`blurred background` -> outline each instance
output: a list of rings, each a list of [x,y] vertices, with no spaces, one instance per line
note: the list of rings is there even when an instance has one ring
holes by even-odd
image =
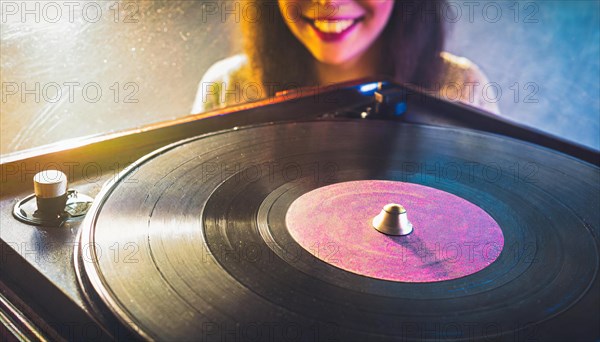
[[[244,2],[227,1],[15,1],[1,0],[0,43],[0,154],[7,154],[71,138],[113,132],[189,115],[200,78],[213,63],[225,57],[241,52],[241,37],[237,27],[243,18]],[[515,120],[600,150],[600,1],[545,1],[450,1],[445,17],[450,27],[446,50],[468,58],[478,64],[499,92],[498,103],[502,114]]]

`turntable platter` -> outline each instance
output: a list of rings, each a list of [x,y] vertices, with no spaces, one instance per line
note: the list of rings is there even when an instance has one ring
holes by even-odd
[[[147,155],[103,189],[83,224],[78,257],[84,270],[82,275],[109,310],[143,338],[162,340],[392,340],[518,338],[595,337],[598,312],[590,309],[598,303],[599,168],[545,148],[509,138],[462,129],[449,129],[389,122],[343,120],[269,124],[219,132],[182,141]],[[430,187],[474,204],[501,228],[503,247],[496,260],[471,273],[442,281],[420,282],[386,280],[344,270],[311,253],[296,241],[285,221],[291,205],[304,194],[334,184],[363,180],[402,182]]]

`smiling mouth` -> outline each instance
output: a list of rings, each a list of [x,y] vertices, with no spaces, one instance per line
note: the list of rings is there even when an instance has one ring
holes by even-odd
[[[339,35],[344,33],[348,31],[352,28],[358,23],[363,20],[363,17],[356,18],[350,19],[309,19],[311,18],[303,18],[318,32],[323,34],[330,35]]]

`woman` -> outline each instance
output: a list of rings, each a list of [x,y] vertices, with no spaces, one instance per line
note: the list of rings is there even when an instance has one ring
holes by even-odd
[[[193,110],[195,113],[273,95],[277,92],[285,89],[308,86],[325,85],[372,76],[384,76],[400,83],[407,83],[436,93],[451,100],[458,100],[494,112],[498,112],[496,104],[486,100],[481,91],[487,80],[480,70],[471,62],[443,51],[445,35],[444,15],[447,11],[446,0],[277,0],[252,0],[252,18],[244,18],[242,27],[245,40],[245,54],[234,56],[218,62],[210,68],[201,80]]]

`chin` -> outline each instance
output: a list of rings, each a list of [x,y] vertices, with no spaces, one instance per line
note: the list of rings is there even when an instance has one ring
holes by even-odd
[[[360,51],[349,53],[346,49],[346,53],[339,53],[327,51],[328,52],[322,51],[311,51],[312,54],[319,62],[330,65],[338,65],[340,66],[345,63],[350,61],[360,54]],[[344,50],[342,49],[336,49],[339,50]]]

